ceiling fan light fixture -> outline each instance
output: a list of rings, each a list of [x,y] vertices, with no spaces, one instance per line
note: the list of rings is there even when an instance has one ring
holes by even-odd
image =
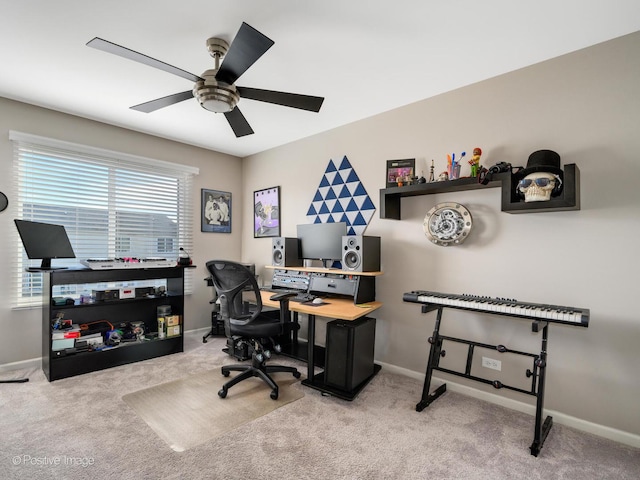
[[[215,79],[215,70],[209,70],[202,75],[204,81],[200,80],[194,85],[193,94],[204,109],[217,113],[223,113],[232,111],[238,103],[240,97],[234,85],[230,85],[223,82],[220,82]]]
[[[217,113],[223,113],[232,111],[239,101],[239,97],[237,93],[229,89],[218,87],[206,87],[206,86],[197,90],[195,95],[202,107],[207,110]]]
[[[213,98],[207,99],[201,102],[201,106],[205,109],[212,112],[217,113],[223,113],[231,111],[230,105],[224,100],[220,100]]]

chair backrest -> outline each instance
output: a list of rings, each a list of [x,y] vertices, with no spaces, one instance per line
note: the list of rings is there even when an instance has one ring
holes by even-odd
[[[229,327],[230,322],[245,324],[254,320],[262,312],[262,302],[259,288],[254,275],[249,269],[240,263],[224,260],[211,260],[205,264],[211,276],[212,282],[217,292],[220,305],[220,314],[225,323],[226,336],[230,336]]]

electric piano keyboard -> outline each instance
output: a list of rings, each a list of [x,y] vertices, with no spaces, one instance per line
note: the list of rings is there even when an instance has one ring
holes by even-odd
[[[407,302],[448,307],[489,313],[538,320],[588,327],[590,315],[589,309],[552,305],[520,302],[508,299],[484,297],[465,294],[460,295],[418,290],[414,290],[403,294],[403,300]]]

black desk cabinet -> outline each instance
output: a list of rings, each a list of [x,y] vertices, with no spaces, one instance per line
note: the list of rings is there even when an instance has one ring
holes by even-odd
[[[172,314],[183,316],[184,306],[184,269],[179,267],[164,268],[93,270],[84,268],[47,271],[43,272],[42,362],[42,367],[47,379],[51,381],[157,357],[182,352],[184,348],[183,333],[184,323],[180,324],[180,334],[166,338],[123,343],[119,346],[101,351],[86,351],[80,352],[52,350],[52,324],[58,314],[63,313],[65,319],[69,319],[75,324],[86,324],[105,319],[116,327],[130,322],[143,321],[146,334],[158,332],[157,307],[161,305],[170,305]],[[64,286],[91,285],[108,284],[129,283],[155,280],[166,285],[166,294],[162,295],[101,301],[82,305],[78,299],[71,305],[54,305],[52,299],[56,290],[64,289]]]
[[[362,317],[354,321],[334,320],[327,323],[326,342],[326,355],[324,375],[324,382],[327,386],[351,392],[363,382],[373,376],[375,372],[374,355],[376,318]]]

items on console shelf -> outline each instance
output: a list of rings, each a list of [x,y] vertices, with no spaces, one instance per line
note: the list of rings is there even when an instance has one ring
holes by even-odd
[[[168,315],[165,317],[166,329],[166,336],[169,337],[180,335],[181,331],[181,316],[173,314],[174,315]]]
[[[112,289],[110,290],[92,290],[92,296],[96,302],[100,302],[112,300],[118,300],[120,293],[119,289]]]
[[[131,287],[124,287],[119,289],[119,298],[122,299],[126,299],[135,298],[135,289]]]
[[[123,322],[116,326],[105,320],[79,325],[75,324],[62,330],[53,330],[51,335],[52,343],[52,351],[55,357],[67,356],[82,352],[96,352],[130,343],[137,343],[152,340],[158,336],[154,333],[144,334],[147,328],[144,321]],[[172,326],[167,327],[171,332],[168,336],[175,336],[180,334],[181,317],[174,314],[170,320]]]
[[[64,319],[65,315],[64,312],[57,312],[56,317],[52,319],[51,330],[62,330],[71,328],[73,323],[71,319]]]
[[[167,317],[171,315],[172,313],[171,305],[161,305],[157,307],[157,316],[158,328],[157,330],[159,339],[163,339],[166,338],[167,332]]]
[[[91,258],[81,261],[81,263],[93,270],[126,269],[135,269],[158,268],[175,267],[177,263],[173,260],[169,260],[165,258],[153,257],[142,258],[140,259],[133,257],[127,257],[125,258]]]
[[[74,305],[75,302],[73,298],[69,297],[52,297],[52,305],[57,306],[70,305]]]
[[[154,287],[136,287],[135,290],[135,298],[141,298],[156,295],[156,288]]]
[[[166,296],[166,287],[162,286],[156,287],[146,286],[148,287],[124,287],[101,290],[92,290],[91,294],[85,293],[81,294],[78,302],[82,305],[108,301],[143,298],[157,296]],[[63,305],[72,305],[75,303],[73,298],[53,297],[52,301],[54,305],[58,306]]]
[[[55,328],[61,318],[56,318],[56,320],[52,321],[51,346],[51,350],[54,352],[58,352],[64,351],[69,348],[73,348],[77,338],[81,337],[81,330],[79,325],[70,323],[63,327]],[[70,320],[63,320],[63,322],[73,322]],[[60,355],[59,352],[55,355]]]

